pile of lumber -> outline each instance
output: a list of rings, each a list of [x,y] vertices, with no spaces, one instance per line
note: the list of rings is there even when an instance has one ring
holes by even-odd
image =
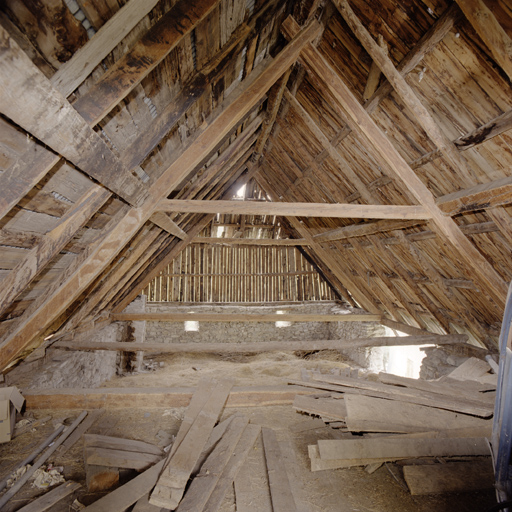
[[[229,490],[235,489],[237,503],[259,503],[256,491],[252,489],[250,480],[255,477],[267,483],[271,502],[269,510],[286,510],[292,512],[297,509],[275,431],[250,423],[246,416],[237,413],[220,422],[220,418],[233,385],[231,381],[224,380],[218,381],[202,380],[194,393],[174,442],[165,456],[158,448],[139,441],[122,440],[105,436],[89,435],[84,436],[84,451],[86,463],[91,467],[117,469],[121,467],[143,470],[146,466],[150,467],[128,482],[101,498],[85,509],[89,512],[121,512],[133,506],[133,512],[155,512],[173,510],[180,512],[218,511]],[[254,475],[253,468],[246,468],[246,459],[261,436],[266,461],[263,475]],[[265,507],[262,502],[257,510],[265,511]]]
[[[327,424],[338,429],[338,439],[322,440],[308,447],[312,471],[366,466],[369,473],[383,464],[400,461],[404,479],[413,494],[471,490],[493,486],[493,474],[488,439],[491,435],[497,375],[488,374],[489,366],[485,361],[471,358],[449,375],[435,381],[412,379],[384,373],[367,378],[341,375],[327,375],[314,371],[303,374],[303,380],[289,382],[319,390],[318,394],[311,396],[297,395],[293,405],[298,412],[320,417]]]

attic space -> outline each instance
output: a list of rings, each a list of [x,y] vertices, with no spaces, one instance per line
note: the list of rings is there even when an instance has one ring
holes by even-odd
[[[0,0],[0,511],[179,512],[370,512],[487,511],[512,499],[511,438],[512,418],[512,301],[508,286],[512,278],[512,4],[511,0]]]

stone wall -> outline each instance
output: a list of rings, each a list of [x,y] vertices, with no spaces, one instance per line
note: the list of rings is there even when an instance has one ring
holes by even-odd
[[[352,338],[362,336],[369,336],[369,327],[373,323],[349,322],[332,323],[328,322],[293,322],[288,325],[279,327],[275,322],[201,322],[194,325],[194,313],[245,314],[276,314],[276,322],[279,318],[277,312],[296,314],[345,314],[350,313],[350,309],[331,302],[321,303],[274,306],[234,306],[210,305],[182,306],[171,304],[147,304],[146,312],[157,313],[190,313],[190,324],[186,325],[182,322],[147,322],[146,331],[146,342],[176,343],[197,342],[233,343],[269,341],[295,341],[327,339]]]

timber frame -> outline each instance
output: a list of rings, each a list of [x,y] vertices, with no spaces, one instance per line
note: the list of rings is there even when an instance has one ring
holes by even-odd
[[[185,250],[206,256],[209,248],[237,256],[236,273],[285,279],[318,272],[335,296],[406,332],[469,336],[471,343],[494,351],[512,269],[512,227],[509,215],[512,198],[512,9],[498,1],[492,10],[486,0],[440,0],[434,9],[423,0],[354,0],[296,1],[258,0],[251,7],[243,0],[130,0],[121,7],[99,1],[83,9],[94,34],[88,33],[62,0],[58,17],[47,5],[32,13],[26,1],[5,0],[0,13],[0,287],[0,370],[5,370],[36,347],[50,334],[63,335],[101,322],[124,319],[123,309],[163,271],[169,279],[180,277],[167,269]],[[273,252],[278,263],[272,271],[253,270],[252,262]],[[302,257],[311,267],[298,269]],[[227,260],[222,275],[232,274]],[[238,295],[246,301],[251,288]]]

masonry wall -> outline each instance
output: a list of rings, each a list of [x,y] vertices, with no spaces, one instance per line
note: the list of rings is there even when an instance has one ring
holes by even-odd
[[[352,322],[292,322],[289,326],[278,327],[275,322],[201,322],[197,325],[190,324],[186,327],[183,322],[147,322],[146,329],[146,342],[181,343],[191,342],[230,343],[276,341],[298,341],[328,339],[351,338],[363,336],[368,336],[370,323]],[[278,311],[293,314],[336,314],[343,315],[351,312],[350,308],[346,308],[333,302],[276,306],[225,306],[217,305],[183,306],[158,303],[146,305],[146,311],[153,313],[190,313],[191,323],[194,318],[194,313],[243,314],[276,314],[276,322],[279,318]],[[195,329],[198,326],[198,330],[186,330],[186,328]]]

